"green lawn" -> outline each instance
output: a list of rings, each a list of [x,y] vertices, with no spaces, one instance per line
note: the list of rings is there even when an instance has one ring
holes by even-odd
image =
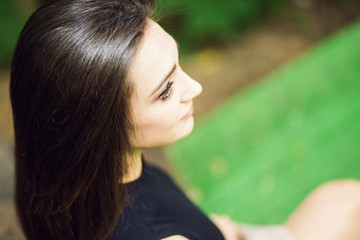
[[[192,192],[200,207],[206,212],[211,212],[228,214],[236,220],[262,224],[283,222],[293,210],[310,191],[320,184],[331,179],[348,178],[360,178],[360,22],[335,35],[299,58],[232,98],[205,118],[197,122],[193,133],[188,137],[167,148],[167,152],[177,169],[180,180],[193,188]]]

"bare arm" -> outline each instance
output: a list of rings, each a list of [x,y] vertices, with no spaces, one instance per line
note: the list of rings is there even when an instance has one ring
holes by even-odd
[[[225,239],[226,240],[244,240],[244,239],[241,234],[240,231],[238,224],[232,221],[229,217],[225,216],[219,216],[213,215],[212,214],[211,219],[214,223],[219,229],[222,233]],[[175,235],[162,239],[163,240],[189,240],[189,239],[183,236],[179,235]]]
[[[297,240],[311,240],[315,239],[338,240],[356,240],[360,239],[360,182],[355,180],[340,180],[327,183],[321,186],[311,193],[295,211],[286,222],[285,225]]]
[[[183,236],[179,235],[173,235],[175,236],[166,237],[168,238],[164,238],[161,240],[189,240],[189,239]]]

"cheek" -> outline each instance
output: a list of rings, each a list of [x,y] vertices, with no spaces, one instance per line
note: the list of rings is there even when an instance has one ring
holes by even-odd
[[[179,105],[175,104],[175,99],[171,100],[171,98],[169,102],[161,102],[159,99],[156,103],[150,104],[145,107],[139,108],[140,111],[137,114],[138,119],[141,126],[148,127],[165,124],[163,125],[168,125],[178,120],[178,109]]]
[[[175,122],[175,118],[172,116],[168,114],[161,114],[154,116],[155,115],[148,116],[144,116],[140,122],[139,127],[140,129],[149,130],[158,130],[158,131],[167,129],[171,127]]]
[[[170,143],[177,134],[177,133],[181,127],[181,123],[178,108],[170,103],[164,103],[164,105],[160,105],[156,107],[151,108],[151,107],[138,112],[134,112],[134,127],[136,138],[136,144],[134,144],[136,147],[143,148],[153,147],[159,145]]]

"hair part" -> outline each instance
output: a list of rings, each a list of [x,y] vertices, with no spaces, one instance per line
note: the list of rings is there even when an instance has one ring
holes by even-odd
[[[130,99],[133,88],[127,77],[129,68],[143,35],[147,20],[150,16],[153,2],[144,0],[105,0],[63,0],[54,2],[40,8],[30,17],[19,38],[12,62],[10,92],[15,132],[15,155],[16,159],[15,186],[15,196],[17,211],[23,230],[28,239],[105,239],[115,225],[118,217],[126,203],[128,191],[121,181],[128,167],[126,156],[131,149],[129,135],[132,131],[132,118],[130,112]]]

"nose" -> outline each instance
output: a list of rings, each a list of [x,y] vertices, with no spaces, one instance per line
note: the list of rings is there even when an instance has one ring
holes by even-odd
[[[194,98],[198,96],[202,91],[202,87],[201,84],[196,81],[189,76],[184,72],[183,71],[184,77],[184,89],[183,93],[181,97],[181,102],[185,102],[190,101]]]

